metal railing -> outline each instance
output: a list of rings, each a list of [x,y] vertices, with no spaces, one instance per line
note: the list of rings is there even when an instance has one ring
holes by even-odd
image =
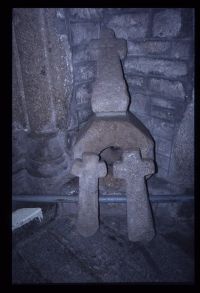
[[[57,202],[70,203],[74,203],[78,202],[78,194],[73,195],[23,195],[13,195],[12,198],[13,201],[30,202],[37,202],[50,203]],[[183,195],[179,194],[181,195],[149,195],[149,198],[150,202],[158,202],[162,203],[169,202],[186,202],[195,200],[193,195]],[[99,195],[99,202],[102,203],[126,203],[126,196],[108,195]]]

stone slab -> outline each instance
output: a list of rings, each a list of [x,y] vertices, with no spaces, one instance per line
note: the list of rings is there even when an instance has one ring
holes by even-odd
[[[17,252],[18,251],[14,251],[12,254],[12,284],[35,284],[46,283],[47,281],[46,279],[41,276],[40,272],[33,269],[26,260],[21,257]]]
[[[194,130],[194,101],[192,100],[188,105],[184,114],[184,116],[176,130],[176,133],[172,150],[171,160],[170,167],[170,180],[179,184],[186,188],[194,188]]]
[[[177,37],[180,32],[182,25],[181,13],[180,9],[165,9],[167,10],[163,10],[157,13],[155,13],[153,21],[153,36],[156,37],[162,37],[160,38],[169,37]]]
[[[149,89],[151,90],[159,93],[166,96],[167,97],[179,98],[182,100],[184,100],[185,96],[185,91],[182,82],[176,81],[172,81],[161,79],[159,79],[153,78],[149,80]]]
[[[136,74],[140,73],[145,75],[152,74],[169,78],[179,78],[186,75],[188,72],[187,66],[185,62],[178,60],[164,60],[160,58],[154,58],[146,57],[140,56],[142,57],[136,57],[128,56],[125,61],[124,66],[124,70],[126,74]]]
[[[101,229],[94,235],[88,238],[83,238],[76,232],[75,227],[75,221],[68,219],[66,229],[58,236],[76,256],[77,255],[80,261],[85,263],[99,278],[99,282],[130,282],[148,280],[147,276],[147,272],[150,268],[139,251],[132,249],[132,253],[127,257],[126,250],[123,242],[115,238],[116,233],[111,231],[107,232],[101,225]],[[57,230],[52,227],[54,235]],[[116,263],[116,259],[118,260]]]
[[[148,41],[144,40],[146,41],[139,41],[141,42],[133,41],[129,41],[128,44],[128,55],[140,56],[147,55],[152,55],[171,56],[169,55],[170,49],[170,42],[156,41]]]
[[[57,283],[64,282],[62,283],[75,282],[86,282],[92,279],[89,272],[85,272],[86,270],[77,259],[73,253],[69,250],[53,236],[46,232],[43,232],[42,234],[30,240],[32,244],[27,243],[18,248],[19,253],[36,269],[40,271],[43,278],[45,278],[50,283]]]
[[[131,13],[129,14],[115,15],[111,17],[109,16],[106,21],[105,21],[108,27],[114,30],[116,35],[118,38],[131,39],[143,38],[147,35],[149,17],[148,13]]]
[[[89,43],[92,39],[98,38],[100,30],[99,25],[98,23],[86,22],[88,23],[80,23],[76,22],[78,23],[73,23],[71,24],[72,38],[72,44],[75,45],[85,44]]]

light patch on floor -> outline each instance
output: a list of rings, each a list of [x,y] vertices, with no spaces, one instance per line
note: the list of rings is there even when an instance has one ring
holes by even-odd
[[[12,231],[26,224],[36,218],[40,221],[43,219],[43,214],[41,208],[22,208],[17,210],[12,213]]]

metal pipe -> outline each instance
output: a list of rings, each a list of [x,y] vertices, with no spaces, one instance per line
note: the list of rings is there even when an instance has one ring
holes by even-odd
[[[77,194],[72,196],[62,195],[13,195],[12,198],[13,201],[35,202],[60,202],[69,203],[78,202],[78,196]],[[162,202],[160,203],[169,202],[183,202],[192,201],[194,200],[194,196],[190,195],[150,195],[149,198],[151,202]],[[109,196],[104,195],[100,195],[99,198],[99,202],[104,203],[126,203],[126,196],[113,196],[109,195]]]

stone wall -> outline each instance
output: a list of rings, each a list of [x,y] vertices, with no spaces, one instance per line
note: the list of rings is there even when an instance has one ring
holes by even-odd
[[[149,8],[72,8],[68,9],[15,9],[13,17],[13,61],[13,170],[14,174],[13,178],[14,193],[65,193],[65,188],[69,179],[69,171],[71,164],[71,149],[78,130],[83,127],[92,113],[91,104],[91,95],[93,83],[96,77],[96,55],[89,45],[91,40],[99,38],[101,27],[107,27],[113,29],[117,38],[123,38],[127,41],[128,53],[122,62],[125,77],[128,87],[131,100],[129,110],[139,118],[150,131],[155,141],[156,149],[157,174],[150,179],[148,183],[150,193],[157,194],[181,193],[193,191],[193,106],[194,100],[193,95],[194,64],[193,60],[194,34],[194,9],[182,8],[171,9]],[[54,138],[46,138],[48,130]],[[58,151],[58,141],[60,146]]]

